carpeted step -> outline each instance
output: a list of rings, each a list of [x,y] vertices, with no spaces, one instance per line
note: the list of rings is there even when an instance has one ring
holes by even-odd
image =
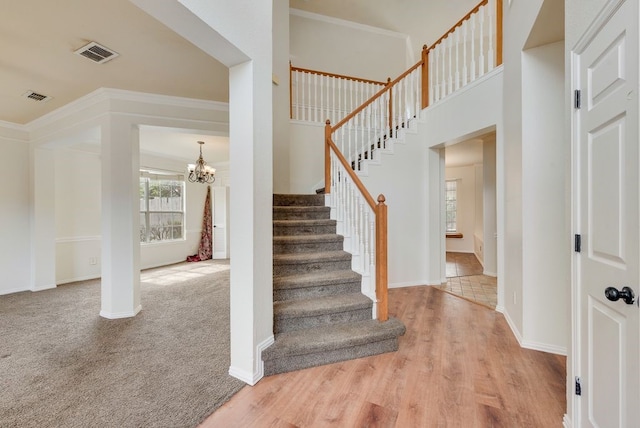
[[[301,220],[324,219],[330,219],[330,207],[320,206],[273,206],[273,220]]]
[[[316,328],[334,323],[341,323],[370,320],[372,316],[372,309],[373,301],[359,292],[354,293],[320,297],[309,299],[274,302],[274,334],[304,329]]]
[[[321,235],[305,235],[283,236],[273,236],[273,250],[274,254],[298,253],[307,252],[339,251],[343,249],[343,245],[344,237],[336,234],[325,234]]]
[[[277,254],[273,256],[273,277],[324,271],[327,272],[335,270],[345,270],[351,268],[351,254],[343,251],[327,251],[329,252],[307,253],[281,254]]]
[[[319,297],[338,294],[357,292],[361,290],[361,283],[362,279],[361,275],[351,270],[341,270],[343,271],[322,272],[324,271],[304,274],[299,274],[287,276],[274,277],[273,284],[273,289],[274,301],[278,301]]]
[[[336,234],[336,221],[328,219],[320,219],[316,220],[273,220],[273,236],[309,235],[326,234]]]
[[[321,194],[311,195],[313,194],[273,194],[273,206],[325,206],[325,196]]]
[[[398,337],[405,333],[405,326],[397,319],[391,318],[387,321],[382,323],[376,320],[368,320],[289,332],[276,335],[274,344],[262,352],[265,375],[270,375],[378,354],[396,351],[398,347]]]

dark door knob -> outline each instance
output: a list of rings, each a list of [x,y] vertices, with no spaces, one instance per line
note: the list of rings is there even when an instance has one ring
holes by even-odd
[[[633,291],[631,288],[624,286],[622,290],[618,290],[614,287],[609,287],[605,289],[605,296],[608,300],[612,301],[616,301],[620,299],[624,300],[625,304],[633,304],[635,300],[635,296]]]

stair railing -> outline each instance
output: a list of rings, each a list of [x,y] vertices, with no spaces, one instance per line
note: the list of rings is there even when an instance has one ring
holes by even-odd
[[[483,0],[453,26],[448,31],[429,47],[425,45],[422,52],[423,72],[423,82],[422,107],[424,108],[442,99],[502,64],[502,41],[503,0]]]
[[[362,275],[362,291],[376,302],[375,315],[380,322],[388,319],[387,231],[387,208],[384,195],[379,195],[376,203],[332,139],[333,129],[328,119],[325,126],[325,192],[329,195],[333,218],[337,220],[337,233],[344,236],[344,249],[352,254],[352,269]]]
[[[332,215],[337,221],[338,233],[344,236],[344,248],[353,254],[352,268],[363,275],[362,291],[376,301],[377,318],[382,321],[388,320],[387,223],[387,208],[384,195],[379,195],[376,202],[358,177],[355,171],[362,171],[364,162],[374,160],[387,148],[391,142],[409,128],[422,109],[443,98],[502,64],[502,0],[483,0],[430,47],[424,46],[421,60],[393,81],[389,79],[384,87],[362,103],[332,127],[331,123],[347,105],[339,101],[331,116],[324,107],[321,89],[319,107],[310,108],[296,91],[296,115],[301,110],[306,120],[318,121],[316,113],[312,119],[310,111],[327,112],[325,126],[325,191],[329,196]],[[311,87],[306,87],[307,101],[318,100],[317,92],[311,93]],[[344,100],[353,98],[352,88],[346,88],[352,95],[339,91]],[[360,80],[369,86],[363,93],[381,83]],[[296,87],[305,87],[296,77]],[[299,69],[311,76],[312,70]],[[314,83],[314,88],[328,86]],[[294,117],[292,100],[290,114]]]
[[[377,92],[380,88],[385,86],[386,82],[382,82],[349,76],[295,67],[290,64],[290,119],[317,122],[322,122],[328,118],[335,122],[345,116]]]

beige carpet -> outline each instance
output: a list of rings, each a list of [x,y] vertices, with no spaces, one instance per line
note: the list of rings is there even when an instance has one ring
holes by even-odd
[[[25,292],[0,297],[0,427],[194,427],[245,385],[229,375],[229,262],[209,261],[188,264],[184,263],[143,272],[141,290],[143,311],[133,319],[109,320],[100,317],[100,288],[98,280],[76,283],[37,293]]]

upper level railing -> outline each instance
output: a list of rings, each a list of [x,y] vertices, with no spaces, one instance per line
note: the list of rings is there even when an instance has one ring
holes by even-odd
[[[502,0],[483,0],[431,46],[424,45],[421,60],[395,79],[379,82],[291,67],[291,118],[316,122],[325,121],[325,191],[329,196],[333,219],[338,219],[338,233],[345,235],[344,248],[353,254],[352,268],[363,275],[363,292],[376,300],[377,317],[380,321],[388,318],[387,297],[387,208],[384,195],[379,195],[376,202],[357,175],[367,161],[374,160],[417,119],[422,109],[442,99],[502,64]]]

